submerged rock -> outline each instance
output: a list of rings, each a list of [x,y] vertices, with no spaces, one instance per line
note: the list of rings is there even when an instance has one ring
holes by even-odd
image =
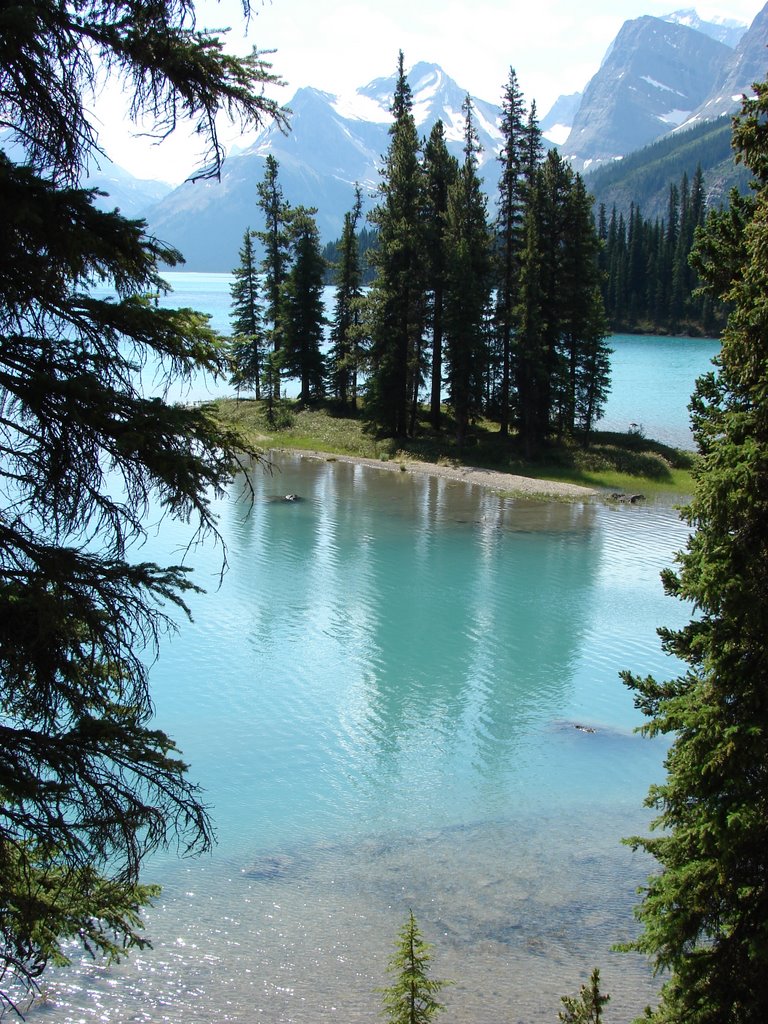
[[[303,500],[298,494],[291,493],[284,495],[272,495],[267,497],[266,501],[274,503],[295,503]]]
[[[258,857],[246,868],[242,869],[242,873],[245,877],[257,880],[273,880],[285,877],[294,867],[296,862],[294,857],[286,854],[275,854]]]
[[[645,495],[640,493],[634,494],[629,494],[618,492],[610,493],[610,499],[618,503],[627,503],[634,504],[645,499]]]

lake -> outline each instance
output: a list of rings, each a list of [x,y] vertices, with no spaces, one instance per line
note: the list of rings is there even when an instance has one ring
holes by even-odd
[[[163,894],[146,919],[155,947],[111,968],[82,959],[45,982],[47,1001],[28,1015],[34,1021],[268,1022],[374,1021],[396,933],[411,908],[433,950],[433,975],[454,981],[444,992],[446,1022],[556,1021],[560,995],[575,992],[596,964],[612,997],[608,1019],[629,1020],[654,996],[646,963],[610,948],[633,933],[634,892],[653,865],[619,841],[649,825],[643,795],[663,774],[664,741],[642,739],[633,731],[642,720],[617,675],[622,669],[668,676],[677,668],[660,650],[656,627],[682,625],[688,611],[662,593],[658,575],[685,543],[686,531],[674,510],[659,502],[635,506],[503,499],[463,483],[282,454],[274,456],[271,474],[253,466],[254,504],[249,506],[237,485],[218,508],[231,568],[218,586],[221,552],[209,546],[191,553],[197,581],[209,590],[192,601],[194,619],[164,646],[151,675],[159,724],[176,738],[212,809],[219,840],[213,855],[188,862],[161,855],[148,865],[145,878],[163,883]],[[676,434],[688,396],[671,385],[704,370],[714,343],[693,343],[683,372],[671,339],[615,339],[614,375],[631,393],[616,395],[606,415],[642,423],[648,434],[665,407],[645,400],[624,362],[655,368],[644,385],[675,409],[666,426]],[[167,523],[152,531],[140,557],[176,561],[186,541],[184,529]],[[201,275],[227,302],[226,275]]]

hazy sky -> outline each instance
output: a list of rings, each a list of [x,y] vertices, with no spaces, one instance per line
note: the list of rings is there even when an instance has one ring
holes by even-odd
[[[535,98],[540,118],[544,116],[559,95],[582,90],[599,66],[604,53],[625,20],[647,15],[663,15],[685,7],[684,0],[583,0],[578,4],[571,0],[433,0],[264,0],[252,0],[252,16],[247,31],[240,0],[197,0],[198,27],[230,28],[227,46],[240,54],[253,47],[277,51],[270,57],[274,70],[288,83],[276,96],[287,105],[298,87],[309,85],[334,93],[351,91],[395,70],[398,50],[403,49],[407,67],[422,60],[438,63],[464,89],[482,99],[497,102],[511,66],[515,68],[520,86],[528,102]],[[143,142],[128,143],[129,124],[123,122],[113,98],[103,117],[102,139],[111,157],[136,175],[180,181],[193,169],[193,149],[180,137],[149,149]],[[749,24],[764,5],[756,0],[715,0],[695,6],[702,18],[721,16]]]

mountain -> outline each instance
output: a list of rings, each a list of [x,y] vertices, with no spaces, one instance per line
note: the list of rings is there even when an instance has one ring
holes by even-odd
[[[714,18],[710,20],[703,20],[693,8],[677,10],[670,14],[662,16],[660,20],[692,29],[732,48],[736,47],[747,30],[747,26],[732,19]],[[560,96],[547,114],[539,123],[546,141],[558,147],[562,147],[572,129],[583,98],[583,92]],[[604,64],[612,53],[614,55],[618,39],[611,44],[604,58]],[[582,157],[585,166],[595,158],[589,155]],[[609,74],[605,75],[609,79],[607,89],[612,87]],[[590,116],[586,111],[583,116],[584,121]]]
[[[186,183],[143,211],[153,232],[185,253],[188,269],[230,271],[236,264],[244,230],[261,224],[255,185],[263,179],[265,158],[270,152],[278,160],[280,184],[289,203],[316,206],[319,229],[324,242],[339,237],[345,212],[352,207],[355,182],[362,186],[365,210],[374,205],[381,161],[387,148],[395,75],[375,79],[349,96],[337,96],[311,88],[300,89],[289,104],[293,112],[289,135],[270,126],[246,149],[232,153],[224,165],[221,181]],[[546,137],[581,171],[616,163],[661,138],[672,138],[681,129],[738,109],[739,96],[766,73],[768,3],[748,30],[731,22],[704,22],[688,9],[661,18],[643,17],[625,23],[583,94],[561,98],[541,122]],[[451,150],[459,157],[463,147],[463,102],[467,93],[435,64],[419,63],[409,73],[419,133],[426,136],[438,118],[443,121]],[[495,195],[499,164],[495,158],[500,142],[497,105],[472,99],[483,149],[481,172],[488,195]],[[721,197],[730,177],[720,153],[728,130],[723,128],[716,147],[709,135],[707,145]],[[635,171],[615,192],[623,202],[631,188],[642,185]],[[655,186],[660,196],[682,172],[676,165],[673,175]],[[653,173],[670,168],[677,158],[672,156]],[[683,146],[686,161],[693,151],[688,138]],[[642,186],[644,197],[650,193],[652,174]],[[739,37],[735,50],[727,44]]]
[[[565,142],[572,128],[575,117],[581,104],[583,93],[577,93],[559,96],[546,116],[540,120],[539,126],[545,139],[551,144],[559,147]]]
[[[259,226],[261,216],[256,204],[256,183],[263,179],[266,156],[271,153],[279,163],[279,180],[286,199],[293,205],[311,205],[317,208],[317,221],[321,236],[328,241],[339,236],[345,212],[352,208],[355,182],[362,186],[366,210],[374,204],[382,155],[386,152],[396,76],[377,78],[348,97],[340,97],[311,88],[300,88],[289,105],[292,112],[290,134],[284,134],[272,125],[246,150],[226,160],[220,181],[186,182],[145,213],[153,233],[183,251],[188,269],[228,271],[236,265],[244,229]],[[458,156],[462,152],[464,117],[461,109],[467,93],[435,64],[419,63],[407,74],[413,94],[413,111],[420,134],[426,136],[439,118],[443,121],[449,149]],[[501,138],[496,123],[500,110],[494,105],[473,97],[473,109],[488,176],[495,183],[497,172],[494,158]]]
[[[111,210],[117,207],[125,217],[133,218],[142,215],[147,208],[159,202],[172,191],[173,186],[164,182],[146,179],[138,179],[105,157],[101,156],[97,167],[91,170],[84,183],[85,187],[97,189],[107,195],[97,197],[95,205],[100,208]]]
[[[561,150],[578,171],[594,163],[615,160],[644,146],[684,122],[710,95],[724,66],[733,53],[728,46],[688,26],[646,16],[625,22],[609,50],[599,70],[587,85],[571,131]]]
[[[711,92],[686,121],[686,126],[701,120],[710,120],[726,114],[733,114],[740,108],[742,95],[751,93],[751,87],[754,82],[764,80],[768,69],[768,3],[757,15],[722,68]]]
[[[720,17],[715,17],[710,20],[703,20],[694,9],[689,8],[674,12],[668,15],[662,16],[662,20],[683,25],[701,32],[722,43],[732,48],[736,47],[748,27],[737,21]]]

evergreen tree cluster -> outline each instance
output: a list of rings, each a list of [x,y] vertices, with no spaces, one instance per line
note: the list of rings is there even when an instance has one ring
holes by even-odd
[[[466,101],[463,160],[448,154],[443,125],[438,121],[428,139],[419,141],[412,112],[412,99],[400,53],[389,148],[384,161],[378,204],[371,215],[379,236],[372,258],[377,272],[367,303],[368,342],[365,416],[383,435],[412,437],[417,428],[417,410],[428,399],[432,427],[439,428],[444,402],[453,414],[457,443],[461,446],[480,417],[496,418],[505,436],[514,426],[530,454],[552,434],[588,433],[599,415],[609,387],[607,329],[599,286],[599,242],[583,180],[554,151],[544,160],[534,104],[528,114],[513,69],[503,94],[501,177],[495,217],[489,213],[478,173],[479,146],[469,97]]]
[[[254,232],[246,228],[239,255],[240,261],[233,273],[231,319],[233,334],[230,345],[231,381],[235,386],[251,388],[258,399],[264,390],[272,416],[275,402],[280,398],[281,380],[284,373],[300,380],[299,402],[307,403],[321,399],[325,395],[326,369],[322,348],[325,324],[323,297],[325,265],[313,208],[293,207],[285,200],[278,178],[279,164],[270,154],[267,158],[264,178],[257,186],[257,201],[264,218],[264,230]],[[255,237],[261,244],[263,257],[257,262],[253,241]]]
[[[411,438],[420,428],[420,411],[428,404],[431,428],[439,430],[446,405],[451,409],[457,444],[462,446],[481,417],[497,420],[503,437],[516,430],[529,456],[552,435],[588,434],[602,411],[609,384],[608,332],[600,289],[599,240],[584,182],[554,151],[545,160],[534,105],[528,113],[513,69],[503,95],[501,178],[496,213],[491,214],[478,172],[480,148],[470,98],[465,99],[463,160],[448,153],[444,125],[438,120],[428,139],[419,139],[401,52],[392,109],[393,119],[376,205],[369,217],[370,227],[361,226],[361,196],[358,188],[353,210],[346,215],[342,237],[331,247],[336,298],[327,354],[322,352],[323,321],[319,290],[323,280],[323,257],[314,238],[299,242],[298,224],[308,230],[312,211],[293,211],[284,201],[277,182],[277,163],[269,156],[265,180],[257,187],[266,229],[256,233],[265,251],[259,268],[245,244],[233,288],[234,382],[243,382],[259,362],[253,351],[264,351],[262,375],[271,371],[273,383],[284,372],[300,378],[302,402],[329,395],[348,413],[357,412],[360,398],[367,421],[383,436]],[[263,275],[264,329],[249,320],[250,285],[258,271]],[[374,273],[367,291],[366,262]]]
[[[375,271],[370,256],[371,251],[375,249],[378,243],[377,231],[371,226],[362,225],[357,232],[357,241],[359,262],[361,267],[361,281],[364,286],[370,285],[375,277]],[[325,280],[325,285],[334,285],[336,281],[336,269],[342,257],[343,246],[341,238],[327,242],[323,249],[323,257],[326,263]]]
[[[603,203],[609,212],[614,205],[627,216],[632,203],[639,204],[645,215],[653,219],[666,216],[670,183],[679,183],[685,172],[691,179],[697,168],[701,167],[707,186],[707,206],[714,209],[724,205],[733,187],[745,194],[748,190],[749,175],[743,166],[734,161],[731,145],[732,116],[724,115],[711,121],[700,121],[694,127],[670,133],[641,149],[626,155],[620,160],[604,164],[587,174],[589,189],[596,199],[596,209]]]
[[[603,246],[599,262],[603,273],[602,292],[607,316],[613,330],[700,334],[711,335],[718,333],[724,323],[723,306],[704,290],[699,290],[699,276],[689,261],[697,228],[702,227],[706,219],[705,189],[703,175],[699,166],[691,181],[684,172],[679,184],[670,184],[665,217],[652,220],[643,219],[639,205],[632,204],[627,219],[613,207],[609,218],[603,205],[599,208],[598,229]]]

